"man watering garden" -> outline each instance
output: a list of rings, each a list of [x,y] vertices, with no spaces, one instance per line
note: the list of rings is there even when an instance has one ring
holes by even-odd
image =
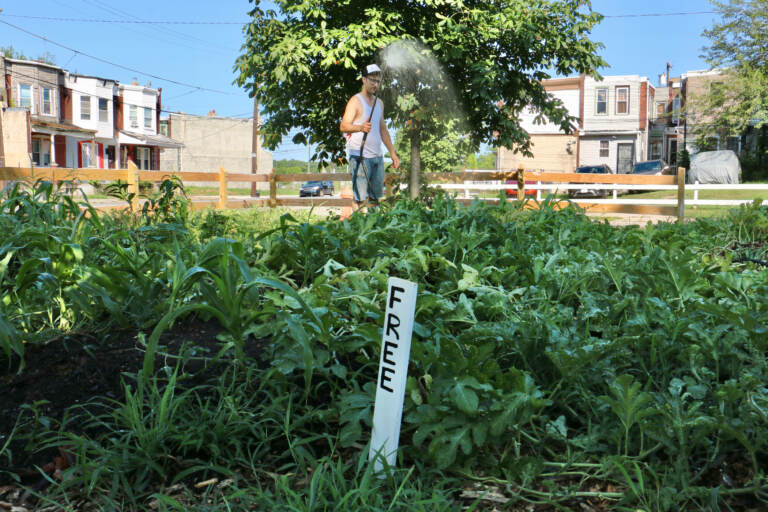
[[[358,208],[367,200],[371,205],[376,206],[383,193],[384,170],[382,142],[389,152],[393,161],[393,167],[397,169],[400,162],[396,153],[383,116],[384,106],[377,96],[382,76],[381,70],[377,64],[370,64],[361,69],[362,81],[362,91],[348,100],[339,130],[344,133],[347,140],[347,150],[352,177],[353,189],[353,196]]]

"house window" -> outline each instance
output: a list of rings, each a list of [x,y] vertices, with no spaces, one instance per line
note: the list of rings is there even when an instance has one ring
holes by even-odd
[[[31,85],[27,84],[19,84],[19,106],[23,108],[28,108],[32,111],[32,89]]]
[[[99,98],[98,102],[99,108],[99,122],[108,122],[108,103],[107,99]]]
[[[129,109],[129,113],[130,127],[134,128],[138,128],[138,119],[137,106],[133,105],[131,105]]]
[[[42,115],[54,115],[53,106],[53,90],[49,88],[42,88]]]
[[[608,112],[607,106],[608,104],[608,88],[597,88],[596,91],[596,104],[595,113],[598,115],[606,115]]]
[[[679,119],[681,108],[681,100],[679,96],[673,99],[672,109],[673,111],[673,118],[676,123],[680,120]]]
[[[603,158],[609,157],[609,141],[607,140],[601,140],[599,144],[599,155],[602,159]]]
[[[137,166],[142,170],[151,170],[151,149],[146,147],[137,147],[136,150]]]
[[[658,159],[662,159],[662,141],[652,141],[650,145],[650,153],[649,157],[651,160]]]
[[[629,114],[629,87],[623,86],[616,88],[616,114]]]
[[[657,118],[659,118],[664,117],[664,116],[666,112],[666,103],[662,101],[658,101],[657,103],[656,101],[656,114]]]
[[[51,148],[50,140],[36,138],[32,138],[32,160],[34,165],[47,167],[50,166]]]
[[[144,107],[144,127],[148,129],[152,129],[152,110],[149,108]]]
[[[91,120],[91,107],[90,96],[84,95],[80,95],[80,120]]]

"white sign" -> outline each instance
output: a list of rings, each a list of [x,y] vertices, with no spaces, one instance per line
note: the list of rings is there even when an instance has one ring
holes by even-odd
[[[390,466],[395,466],[398,446],[403,406],[417,294],[418,284],[390,276],[388,287],[380,362],[373,419],[373,426],[369,457],[369,460],[374,460],[374,469],[378,472],[384,466],[377,454],[381,454]]]

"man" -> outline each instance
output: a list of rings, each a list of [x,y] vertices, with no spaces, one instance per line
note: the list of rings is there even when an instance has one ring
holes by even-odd
[[[353,196],[358,209],[367,199],[373,207],[378,204],[378,200],[383,194],[384,168],[381,144],[383,142],[390,154],[395,170],[399,167],[399,159],[396,153],[383,116],[384,105],[375,97],[381,82],[381,69],[375,64],[369,64],[362,69],[362,91],[348,100],[339,130],[345,134],[350,167],[352,172]],[[362,156],[360,153],[364,135],[367,134]]]

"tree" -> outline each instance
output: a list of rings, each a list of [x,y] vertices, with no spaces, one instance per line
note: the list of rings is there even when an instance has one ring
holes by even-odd
[[[55,57],[49,52],[45,52],[35,59],[29,58],[21,51],[15,49],[12,44],[7,47],[0,46],[0,52],[4,57],[9,58],[23,60],[32,60],[44,63],[51,64],[55,64]]]
[[[463,163],[472,149],[468,136],[460,130],[456,120],[449,120],[438,136],[433,132],[426,132],[422,134],[420,157],[422,169],[427,172],[453,172],[461,169]],[[410,165],[410,133],[406,130],[399,130],[395,138],[395,144],[396,150],[401,157],[401,165],[408,169]]]
[[[236,83],[257,96],[267,118],[264,128],[266,146],[273,150],[293,127],[301,130],[292,140],[300,144],[310,139],[317,149],[313,159],[328,161],[344,155],[344,141],[337,128],[348,98],[361,88],[357,69],[376,58],[383,64],[384,49],[398,41],[413,42],[421,56],[430,51],[445,74],[445,80],[430,83],[414,80],[416,89],[402,91],[403,81],[385,83],[387,115],[397,129],[408,132],[411,151],[411,193],[418,189],[420,150],[424,132],[441,136],[440,127],[463,116],[470,141],[475,148],[482,142],[515,148],[530,155],[530,139],[519,123],[520,110],[529,105],[569,133],[575,122],[563,105],[548,95],[539,82],[555,74],[595,73],[605,62],[596,54],[601,45],[588,39],[591,30],[601,19],[586,0],[277,0],[278,11],[263,9],[261,0],[253,0],[252,22],[244,28],[246,38],[241,56],[235,61]],[[455,92],[456,109],[438,117],[436,113],[450,92]]]
[[[706,93],[692,99],[687,111],[694,114],[707,113],[695,126],[695,134],[699,140],[697,144],[706,147],[706,138],[714,135],[725,136],[742,133],[750,126],[760,128],[768,122],[768,66],[765,61],[768,56],[768,0],[730,0],[726,2],[711,0],[720,15],[720,20],[702,34],[711,42],[706,49],[706,60],[714,68],[723,69],[721,85],[711,87]]]

